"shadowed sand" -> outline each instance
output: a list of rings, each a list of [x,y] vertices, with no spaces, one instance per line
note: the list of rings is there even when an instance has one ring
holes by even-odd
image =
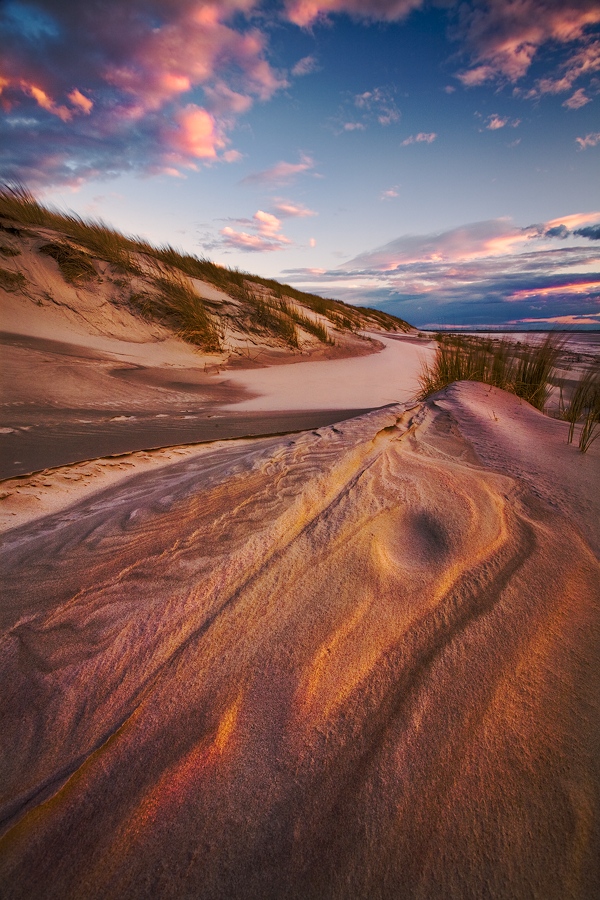
[[[432,353],[432,342],[406,336],[406,341],[377,336],[378,353],[364,341],[358,349],[364,354],[343,359],[313,360],[246,370],[223,370],[219,365],[201,366],[191,348],[147,344],[121,346],[114,339],[80,336],[78,344],[37,336],[0,333],[3,361],[2,404],[0,408],[0,479],[94,458],[189,443],[255,435],[267,435],[315,428],[341,421],[366,410],[408,399],[416,394],[421,357]]]
[[[410,410],[399,405],[299,436],[219,444],[144,471],[134,465],[130,477],[4,534],[1,666],[3,732],[1,886],[5,898],[291,898],[295,900],[433,898],[590,898],[600,891],[600,651],[598,537],[598,448],[583,456],[564,443],[565,423],[549,420],[514,397],[479,385],[461,384]],[[52,473],[38,491],[52,491]]]

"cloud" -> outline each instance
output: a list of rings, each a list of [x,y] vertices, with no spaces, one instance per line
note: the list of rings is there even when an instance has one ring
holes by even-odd
[[[558,77],[548,76],[537,80],[534,86],[525,96],[532,98],[536,98],[544,94],[558,94],[570,91],[577,80],[585,77],[592,78],[600,69],[600,40],[587,39],[582,46],[567,55],[558,68]],[[585,97],[584,88],[580,88],[563,105],[572,108],[578,108],[588,102],[589,98]]]
[[[581,108],[590,102],[590,98],[586,96],[584,89],[581,88],[575,91],[573,95],[563,102],[563,106],[570,109],[577,109]]]
[[[304,57],[297,62],[292,69],[292,75],[299,77],[314,73],[320,68],[316,57],[310,55],[305,57]]]
[[[9,128],[5,123],[0,137],[0,160],[4,177],[28,180],[33,184],[71,183],[103,173],[156,172],[174,164],[184,166],[227,159],[229,134],[237,119],[257,100],[266,101],[287,84],[284,76],[267,62],[267,35],[254,26],[253,15],[259,0],[221,0],[217,3],[201,3],[196,0],[176,0],[164,5],[145,1],[73,3],[68,0],[36,0],[35,7],[13,3],[3,5],[0,11],[0,103],[5,112],[19,112]],[[17,120],[35,119],[36,145],[22,152],[31,135]],[[209,140],[207,115],[211,117],[213,141]]]
[[[250,185],[254,184],[261,185],[279,185],[286,184],[294,180],[296,176],[312,170],[316,164],[310,156],[303,154],[300,159],[300,162],[295,164],[281,161],[270,168],[259,172],[250,174],[243,179],[241,183]]]
[[[317,215],[316,212],[300,204],[296,204],[281,198],[279,198],[274,201],[273,207],[277,214],[283,218],[299,218],[312,217]]]
[[[509,122],[508,117],[501,117],[496,114],[494,114],[488,117],[486,126],[485,127],[489,130],[495,130],[503,128]]]
[[[579,145],[579,149],[584,150],[587,148],[596,146],[600,141],[600,131],[595,133],[590,133],[584,137],[576,137],[576,141]]]
[[[570,83],[586,70],[585,56],[588,29],[600,21],[600,8],[594,0],[571,0],[567,5],[560,0],[522,0],[518,3],[508,3],[504,0],[487,0],[486,4],[463,4],[457,8],[453,37],[461,42],[471,57],[471,66],[457,75],[464,86],[471,87],[494,81],[516,83],[527,74],[539,49],[545,45],[570,45],[583,41],[583,48],[574,52],[563,65],[564,76]],[[537,91],[542,93],[550,86],[538,83]]]
[[[578,236],[582,236],[591,240],[600,240],[600,223],[595,225],[576,229],[573,233]]]
[[[220,232],[222,239],[222,244],[239,250],[255,252],[268,252],[282,249],[293,242],[280,232],[281,222],[275,215],[259,209],[253,216],[253,220],[250,224],[254,230],[254,234],[243,231],[237,231],[226,225]]]
[[[178,128],[171,133],[167,143],[174,153],[170,154],[173,160],[184,162],[192,159],[211,160],[216,158],[219,150],[224,148],[226,140],[219,134],[219,130],[214,118],[204,109],[192,104],[190,104],[174,115]]]
[[[458,228],[430,235],[406,235],[380,248],[363,253],[337,268],[321,272],[298,270],[288,273],[288,280],[309,290],[384,309],[423,327],[444,324],[486,325],[529,320],[542,322],[554,316],[571,316],[578,321],[597,314],[600,297],[600,256],[597,247],[579,246],[571,229],[584,222],[599,222],[600,213],[574,214],[522,228],[506,218],[468,224]],[[580,228],[584,237],[600,237],[600,224]]]
[[[383,200],[390,200],[395,198],[399,196],[399,185],[395,185],[390,188],[381,192],[380,199]]]
[[[394,89],[390,87],[378,87],[361,93],[354,96],[354,106],[364,113],[366,119],[373,118],[381,125],[386,126],[399,121],[400,117],[400,112],[396,105],[394,98]]]
[[[425,143],[429,144],[436,140],[438,136],[437,133],[427,133],[421,132],[415,135],[411,135],[403,141],[402,140],[401,146],[408,146],[414,143]]]
[[[347,14],[356,19],[367,21],[398,21],[403,19],[414,9],[419,8],[422,4],[422,0],[287,0],[286,5],[287,18],[295,24],[301,27],[308,27],[312,25],[318,20],[323,20],[329,14]]]

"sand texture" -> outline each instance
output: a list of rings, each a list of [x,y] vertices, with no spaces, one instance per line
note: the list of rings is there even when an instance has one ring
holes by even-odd
[[[415,407],[397,405],[300,435],[227,442],[138,465],[91,494],[73,492],[70,502],[5,532],[1,563],[4,576],[0,654],[2,726],[0,892],[5,900],[140,900],[146,898],[245,900],[413,900],[560,900],[600,895],[600,613],[598,472],[600,441],[584,456],[564,443],[566,424],[547,419],[514,397],[479,385],[460,384]]]

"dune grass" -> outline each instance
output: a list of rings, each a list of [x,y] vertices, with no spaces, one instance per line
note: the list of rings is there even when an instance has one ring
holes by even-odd
[[[25,276],[21,273],[14,273],[0,267],[0,287],[9,292],[23,291],[27,283]]]
[[[584,372],[571,395],[569,402],[564,404],[561,397],[561,414],[563,419],[569,423],[568,444],[573,442],[576,424],[581,423],[581,429],[579,439],[579,449],[585,453],[600,433],[600,373],[596,367]]]
[[[383,312],[365,307],[356,308],[339,301],[300,291],[284,283],[219,265],[207,259],[196,257],[167,245],[157,247],[138,237],[124,235],[98,219],[84,219],[74,213],[66,213],[43,206],[23,184],[0,185],[0,216],[21,225],[28,225],[56,230],[98,258],[104,260],[123,273],[132,275],[141,274],[144,258],[189,277],[206,281],[233,297],[256,306],[255,320],[259,327],[266,327],[295,347],[298,343],[296,324],[326,343],[333,342],[325,325],[297,312],[292,315],[286,310],[280,311],[264,297],[264,291],[257,291],[255,287],[266,288],[274,300],[286,301],[293,310],[290,301],[296,301],[308,309],[326,318],[338,329],[356,332],[363,328],[376,327],[391,330],[410,331],[411,327],[406,321]],[[1,225],[3,231],[19,235],[25,233],[16,225]],[[69,277],[84,278],[83,273],[77,277],[72,269]],[[260,293],[262,297],[256,305],[255,299]]]
[[[439,335],[435,360],[431,365],[425,363],[419,376],[420,391],[418,396],[421,400],[456,381],[465,380],[478,381],[512,392],[538,409],[543,410],[550,392],[550,379],[555,369],[557,358],[560,352],[560,340],[551,332],[542,344],[520,346],[506,339],[495,341],[474,336],[452,335]]]
[[[156,277],[155,282],[159,290],[158,296],[147,293],[131,293],[130,304],[148,318],[171,326],[177,335],[188,342],[199,346],[208,352],[220,352],[222,348],[221,336],[215,324],[207,313],[202,300],[183,276],[178,279],[171,277]]]
[[[87,255],[68,244],[55,242],[50,242],[39,247],[39,252],[54,259],[57,263],[65,281],[74,285],[83,281],[89,281],[98,275],[90,259]]]
[[[417,399],[424,399],[455,381],[468,380],[486,383],[511,392],[543,412],[548,400],[559,354],[565,344],[555,333],[549,333],[541,344],[516,344],[505,338],[498,342],[469,335],[436,335],[438,345],[433,363],[423,365],[419,378],[420,389]],[[600,374],[597,368],[585,372],[573,391],[568,403],[563,402],[561,393],[560,416],[569,423],[568,444],[573,442],[576,424],[581,423],[579,448],[584,454],[600,434]]]

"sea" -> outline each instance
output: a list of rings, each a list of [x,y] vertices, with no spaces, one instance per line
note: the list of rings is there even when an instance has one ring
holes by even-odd
[[[521,332],[515,331],[492,331],[488,332],[478,331],[457,331],[453,330],[445,333],[472,335],[488,338],[497,339],[505,338],[511,341],[532,344],[544,342],[549,333],[556,335],[557,339],[563,343],[563,348],[565,352],[574,356],[591,357],[600,362],[600,331],[577,332],[573,331],[525,331]]]

